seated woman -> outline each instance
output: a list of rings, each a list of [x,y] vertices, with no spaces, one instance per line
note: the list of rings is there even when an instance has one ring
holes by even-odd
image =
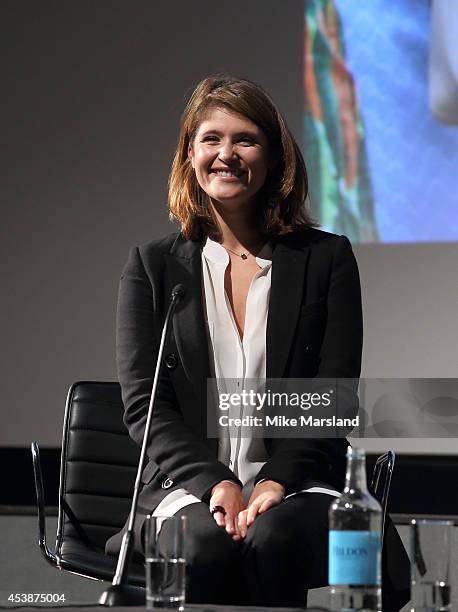
[[[231,378],[243,382],[271,378],[359,378],[362,346],[361,296],[357,266],[348,239],[317,230],[304,209],[308,181],[301,153],[285,122],[269,96],[253,82],[219,74],[199,82],[186,107],[169,183],[169,215],[180,223],[181,231],[132,249],[120,280],[117,326],[117,363],[125,410],[125,422],[133,439],[141,444],[162,326],[173,287],[180,282],[187,290],[175,313],[156,401],[136,528],[136,552],[142,555],[142,527],[147,513],[170,516],[178,512],[188,517],[187,558],[187,601],[278,606],[305,606],[308,588],[327,585],[328,507],[343,484],[347,442],[344,438],[302,439],[264,439],[222,435],[217,439],[207,437],[207,378],[217,378],[218,388]],[[384,564],[386,610],[398,610],[408,598],[408,560],[391,522],[386,530]],[[122,533],[107,541],[107,553],[118,554]],[[166,528],[159,537],[167,538]]]

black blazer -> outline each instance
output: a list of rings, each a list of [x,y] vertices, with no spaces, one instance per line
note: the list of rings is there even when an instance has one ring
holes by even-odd
[[[125,423],[132,438],[141,444],[162,327],[173,287],[181,282],[187,290],[174,315],[173,329],[165,349],[165,363],[158,387],[158,393],[147,452],[149,461],[142,475],[143,488],[139,500],[140,507],[149,512],[174,488],[182,487],[203,501],[208,501],[211,488],[221,480],[229,479],[238,481],[233,472],[217,460],[217,440],[206,437],[206,380],[211,374],[204,317],[201,260],[202,241],[185,240],[179,232],[131,249],[120,282],[117,318],[117,365],[125,411]],[[359,377],[362,346],[362,315],[360,286],[357,266],[348,238],[310,228],[304,233],[274,238],[271,287],[266,336],[266,378]],[[301,488],[308,482],[318,480],[342,489],[345,466],[346,439],[328,438],[324,439],[270,439],[265,441],[269,459],[257,475],[255,482],[264,478],[277,480],[285,484],[288,493]]]

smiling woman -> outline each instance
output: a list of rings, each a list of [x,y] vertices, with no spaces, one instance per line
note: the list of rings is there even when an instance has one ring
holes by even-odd
[[[120,283],[117,322],[117,364],[125,408],[125,422],[133,439],[141,444],[162,326],[173,286],[180,282],[187,291],[176,311],[154,409],[139,507],[142,511],[135,526],[137,556],[143,556],[143,525],[147,514],[171,516],[179,513],[188,517],[187,548],[187,602],[279,606],[306,606],[307,589],[327,585],[328,507],[343,487],[347,441],[343,438],[302,439],[246,437],[221,425],[216,439],[207,436],[207,379],[215,378],[219,394],[227,393],[234,384],[238,394],[250,389],[253,379],[258,390],[266,378],[358,378],[361,365],[362,337],[361,297],[357,265],[347,238],[317,230],[305,209],[307,177],[301,152],[273,101],[258,85],[246,80],[219,74],[199,82],[186,107],[169,182],[169,216],[180,223],[179,232],[131,249]],[[388,518],[385,533],[383,570],[385,610],[398,610],[408,598],[409,564],[396,531]],[[107,553],[118,554],[123,532],[107,540]],[[165,528],[159,536],[165,547],[171,534]]]
[[[228,202],[227,212],[244,210],[244,215],[251,227],[262,225],[262,234],[279,235],[300,228],[304,229],[315,225],[304,207],[308,186],[306,170],[301,153],[283,118],[279,113],[269,95],[258,86],[246,80],[223,76],[206,78],[196,87],[183,113],[181,131],[169,181],[169,206],[171,218],[180,222],[184,238],[196,239],[206,233],[215,239],[221,238],[217,215],[218,208]],[[222,173],[230,173],[236,177],[223,179]],[[219,189],[218,197],[214,197],[213,189]],[[220,191],[223,186],[227,191]]]

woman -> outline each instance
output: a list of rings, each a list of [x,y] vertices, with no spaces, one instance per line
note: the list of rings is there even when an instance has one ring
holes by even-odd
[[[356,263],[348,239],[316,230],[304,210],[307,180],[302,154],[270,97],[253,82],[220,75],[202,80],[192,95],[183,114],[179,141],[169,181],[170,216],[181,224],[180,232],[132,249],[121,278],[118,309],[117,362],[125,409],[125,422],[132,438],[141,444],[161,329],[173,286],[181,282],[187,290],[175,313],[153,417],[147,464],[143,474],[136,531],[137,552],[141,554],[142,526],[147,513],[188,515],[187,563],[188,569],[187,601],[263,605],[306,605],[306,589],[327,584],[327,511],[337,490],[343,489],[346,439],[248,439],[220,434],[219,440],[206,437],[206,379],[216,376],[219,388],[228,379],[339,377],[358,378],[360,371],[362,343],[361,295]],[[107,553],[118,554],[120,533],[107,542]]]

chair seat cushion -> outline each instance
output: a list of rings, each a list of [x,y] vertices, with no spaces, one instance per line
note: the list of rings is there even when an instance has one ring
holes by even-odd
[[[59,557],[60,566],[65,570],[83,574],[90,577],[111,581],[115,573],[117,562],[117,557],[105,554],[102,550],[92,550],[80,543],[73,540],[64,544],[62,551]],[[145,568],[143,564],[139,563],[134,557],[130,565],[128,583],[137,586],[145,586]]]

